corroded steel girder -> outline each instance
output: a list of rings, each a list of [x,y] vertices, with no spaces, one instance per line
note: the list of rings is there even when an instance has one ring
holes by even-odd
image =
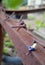
[[[14,44],[15,49],[16,48],[19,55],[21,57],[24,64],[25,65],[45,65],[45,50],[44,45],[45,47],[45,41],[44,41],[41,39],[37,37],[30,32],[23,28],[21,28],[18,30],[17,31],[18,28],[12,28],[12,26],[15,26],[19,24],[18,22],[10,17],[6,20],[6,14],[3,12],[1,12],[0,15],[0,23],[5,30],[9,35],[11,39]],[[30,46],[35,43],[33,42],[35,41],[39,42],[37,43],[37,47],[36,51],[33,51],[28,55],[25,54],[27,53],[29,52],[28,47],[29,46]],[[40,44],[40,45],[39,46],[39,44]]]

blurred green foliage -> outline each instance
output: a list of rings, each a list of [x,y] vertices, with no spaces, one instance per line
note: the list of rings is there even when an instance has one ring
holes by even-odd
[[[4,45],[3,54],[8,55],[8,47],[5,47]]]
[[[6,8],[14,9],[19,7],[21,4],[22,6],[23,0],[2,0],[2,2]]]
[[[4,41],[4,45],[3,54],[9,55],[8,54],[9,48],[12,48],[13,50],[14,46],[7,33],[5,31]]]
[[[29,16],[28,19],[33,20],[36,18],[33,16]]]
[[[27,29],[31,29],[32,27],[32,25],[28,22],[26,23]]]
[[[36,28],[37,30],[41,28],[41,27],[45,27],[45,23],[40,20],[37,20],[36,23]]]
[[[43,14],[43,20],[45,17],[45,11]]]
[[[14,46],[7,33],[5,33],[5,39],[7,40],[4,41],[4,45],[8,47],[14,47]]]

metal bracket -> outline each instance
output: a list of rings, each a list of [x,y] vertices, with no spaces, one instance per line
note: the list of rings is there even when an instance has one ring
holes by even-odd
[[[10,18],[12,14],[10,16],[7,14],[5,15],[6,17],[7,18],[2,21],[4,22],[8,20],[10,19],[8,18]]]
[[[9,20],[9,17],[5,17],[7,18],[2,21],[4,22],[6,21]]]
[[[20,17],[20,19],[18,23],[20,25],[12,26],[10,27],[13,28],[18,28],[18,30],[17,31],[22,28],[28,29],[26,28],[26,24],[25,24],[23,20],[22,22],[23,15]]]
[[[26,30],[26,24],[21,25],[20,23],[20,25],[12,26],[10,27],[13,28],[18,28],[17,31],[21,29],[21,28],[25,28]]]
[[[5,12],[5,7],[0,7],[0,14],[3,10],[4,14],[6,11]]]
[[[11,26],[11,28],[25,28],[25,25],[17,25],[15,26]]]

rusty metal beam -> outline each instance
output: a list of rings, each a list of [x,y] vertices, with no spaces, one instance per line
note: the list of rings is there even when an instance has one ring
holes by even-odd
[[[32,13],[43,12],[45,11],[45,7],[41,7],[39,8],[34,8],[22,10],[9,10],[5,9],[6,13],[10,13],[15,12],[15,14],[21,15],[19,14],[23,15],[22,14]]]
[[[34,36],[30,34],[27,32],[28,31],[23,28],[21,28],[21,29],[17,31],[17,28],[13,28],[10,26],[17,25],[19,23],[14,20],[15,19],[10,18],[5,21],[4,21],[6,18],[6,14],[2,12],[1,11],[0,18],[0,23],[3,27],[7,33],[8,33],[14,44],[14,46],[17,50],[19,54],[20,58],[21,57],[24,64],[25,65],[45,65],[45,49],[41,46],[39,44],[37,50],[33,52],[28,55],[25,54],[29,52],[28,49],[27,45],[28,46],[29,46],[33,44],[34,40],[37,40],[33,37]],[[39,43],[40,43],[40,42],[39,41]],[[45,43],[44,42],[44,44],[45,44]]]
[[[4,38],[3,33],[3,29],[0,23],[0,65],[1,65],[2,59],[3,47]]]

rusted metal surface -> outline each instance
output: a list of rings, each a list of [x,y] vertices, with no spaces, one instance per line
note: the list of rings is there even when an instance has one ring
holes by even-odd
[[[0,63],[2,60],[2,56],[3,46],[4,38],[3,33],[3,29],[0,23]],[[1,65],[1,62],[0,64]]]
[[[1,14],[0,14],[0,23],[5,30],[8,33],[14,44],[14,46],[17,50],[20,57],[22,58],[22,61],[23,61],[24,65],[45,65],[45,48],[43,48],[41,45],[37,44],[38,47],[37,47],[37,50],[32,52],[28,55],[25,54],[28,53],[29,51],[28,51],[28,46],[31,46],[32,44],[34,44],[34,41],[38,41],[38,43],[43,43],[45,45],[45,41],[44,42],[43,41],[41,41],[41,39],[38,39],[36,37],[32,35],[32,33],[23,28],[20,28],[19,30],[17,30],[18,28],[13,28],[11,26],[15,26],[18,25],[19,23],[14,20],[14,19],[11,18],[11,17],[9,19],[5,20],[6,19],[6,14],[4,12],[1,12]],[[5,20],[5,21],[4,21]],[[39,40],[39,41],[38,40]]]
[[[45,40],[44,40],[41,38],[33,34],[33,32],[29,31],[31,32],[28,31],[26,32],[34,38],[34,42],[35,41],[39,44],[45,48]]]

